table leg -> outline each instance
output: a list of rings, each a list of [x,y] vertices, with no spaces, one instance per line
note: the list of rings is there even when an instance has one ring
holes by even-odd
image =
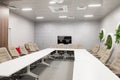
[[[48,57],[53,60],[55,59],[53,58],[49,55]]]
[[[39,76],[31,72],[30,67],[31,66],[27,66],[27,72],[24,74],[21,75],[28,75],[35,78],[35,80],[38,80],[39,78]]]
[[[64,51],[64,60],[66,60],[68,56],[67,51]]]
[[[46,63],[44,60],[43,58],[41,64],[43,64],[49,66],[51,64]]]

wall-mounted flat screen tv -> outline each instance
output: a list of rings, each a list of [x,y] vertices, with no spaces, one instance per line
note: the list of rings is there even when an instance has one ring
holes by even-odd
[[[58,36],[58,44],[72,44],[72,37],[70,36]]]

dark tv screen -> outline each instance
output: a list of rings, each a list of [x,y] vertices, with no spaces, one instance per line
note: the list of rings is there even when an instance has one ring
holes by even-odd
[[[72,44],[72,37],[70,36],[58,36],[58,44]]]

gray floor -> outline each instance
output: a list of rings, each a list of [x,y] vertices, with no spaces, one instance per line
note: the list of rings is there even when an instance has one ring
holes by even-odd
[[[36,68],[33,70],[33,72],[39,75],[39,80],[72,80],[73,70],[73,61],[53,61],[48,63],[50,63],[50,66],[49,67],[44,65],[40,65]],[[33,80],[35,79],[29,76],[26,76],[21,79],[22,80]]]

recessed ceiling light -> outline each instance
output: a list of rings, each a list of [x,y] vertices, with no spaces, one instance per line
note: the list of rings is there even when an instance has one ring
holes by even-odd
[[[48,3],[51,4],[56,4],[56,3],[60,4],[64,2],[64,0],[52,0]]]
[[[44,17],[42,16],[38,16],[40,17],[36,17],[36,19],[44,19]]]
[[[50,1],[49,4],[56,4],[56,2],[54,1]]]
[[[64,2],[64,0],[56,0],[57,3],[60,4]]]
[[[33,9],[31,8],[22,8],[22,11],[31,11]]]
[[[85,18],[89,18],[94,17],[94,15],[84,15]]]
[[[88,7],[101,7],[103,5],[101,4],[89,4]]]
[[[59,5],[55,6],[49,6],[49,9],[54,13],[63,13],[68,12],[68,6],[66,5]]]
[[[59,18],[67,18],[67,16],[59,16]]]
[[[79,7],[78,5],[77,10],[86,10],[88,8],[86,7]]]

